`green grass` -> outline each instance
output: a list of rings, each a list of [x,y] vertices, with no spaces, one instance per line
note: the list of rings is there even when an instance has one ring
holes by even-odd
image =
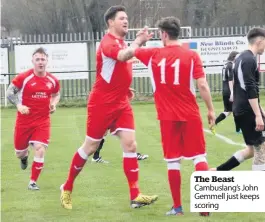
[[[143,193],[159,195],[159,201],[153,205],[141,209],[133,210],[129,208],[129,200],[127,182],[123,173],[122,164],[122,152],[118,140],[114,137],[108,136],[102,152],[104,158],[110,161],[110,165],[98,165],[88,162],[76,181],[73,196],[73,211],[67,211],[60,206],[59,195],[60,195],[59,186],[65,181],[72,156],[84,139],[86,120],[86,108],[59,108],[52,118],[52,133],[51,142],[45,158],[45,167],[38,183],[42,191],[37,192],[27,191],[27,187],[31,167],[24,171],[20,170],[19,162],[14,155],[13,144],[13,129],[15,118],[15,109],[6,109],[2,110],[2,187],[1,191],[2,197],[2,221],[18,221],[33,222],[37,221],[54,222],[68,221],[121,222],[149,221],[154,222],[179,220],[184,221],[223,221],[264,221],[265,215],[261,213],[215,213],[209,218],[200,218],[197,213],[189,213],[189,180],[194,167],[192,162],[184,161],[182,167],[183,206],[186,214],[182,218],[164,217],[165,212],[170,209],[172,202],[168,186],[166,164],[163,160],[158,122],[153,104],[133,106],[135,112],[138,147],[140,152],[149,154],[150,159],[140,162],[140,186]],[[240,147],[227,144],[210,134],[206,134],[209,166],[215,166],[233,154]],[[217,127],[218,133],[224,135],[237,142],[243,143],[242,137],[234,132],[233,119],[230,117]],[[251,161],[247,161],[236,170],[251,170]],[[222,102],[215,102],[216,113],[222,112]],[[204,106],[200,103],[202,114],[205,122],[206,112]]]

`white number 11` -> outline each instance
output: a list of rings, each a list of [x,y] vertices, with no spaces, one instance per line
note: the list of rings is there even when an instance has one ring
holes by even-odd
[[[171,67],[175,67],[174,72],[174,83],[172,84],[176,85],[179,85],[179,73],[180,59],[176,59],[176,60],[171,66]],[[160,65],[161,77],[161,84],[166,84],[165,77],[165,72],[166,58],[163,58],[158,65],[159,67]]]

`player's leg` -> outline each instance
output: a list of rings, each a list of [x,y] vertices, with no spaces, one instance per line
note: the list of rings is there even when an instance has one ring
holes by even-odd
[[[265,171],[265,137],[264,132],[265,134],[264,128],[262,132],[253,130],[252,137],[252,141],[251,141],[253,145],[254,155],[252,166],[252,170],[257,171]],[[263,122],[265,122],[265,117],[263,117]],[[255,129],[254,126],[253,129]],[[253,119],[254,121],[254,118]],[[256,127],[256,124],[255,125]]]
[[[209,169],[207,160],[205,156],[200,156],[201,155],[197,156],[197,157],[193,159],[193,162],[195,167],[195,171],[208,171],[208,169]],[[210,213],[208,212],[200,212],[199,214],[200,216],[204,216],[205,217],[210,216]]]
[[[151,196],[141,194],[139,187],[138,181],[139,179],[139,167],[137,158],[136,145],[135,133],[133,130],[132,132],[130,128],[124,128],[117,131],[116,134],[119,138],[123,149],[123,169],[128,182],[130,194],[131,206],[133,208],[139,208],[146,205],[150,205],[158,199],[157,195]]]
[[[186,121],[185,128],[183,126],[183,137],[184,143],[183,158],[188,159],[192,159],[194,162],[196,172],[197,171],[207,171],[208,169],[208,164],[206,158],[206,147],[204,134],[203,130],[203,126],[201,118],[197,118],[187,122]],[[192,134],[196,135],[191,141],[190,137]]]
[[[229,96],[223,96],[224,112],[223,112],[216,118],[215,125],[219,125],[217,124],[219,123],[225,119],[226,119],[226,117],[230,115],[232,111],[232,104],[229,100]]]
[[[221,114],[218,114],[220,115],[216,118],[215,125],[219,125],[217,124],[219,123],[225,119],[227,119],[225,118],[231,114],[230,112],[224,112],[226,111],[222,112]]]
[[[108,129],[105,133],[105,134],[102,140],[101,140],[99,145],[92,158],[92,162],[97,163],[109,163],[109,162],[103,159],[102,158],[100,155],[100,153],[102,149],[105,142],[105,139],[108,132]]]
[[[112,126],[110,130],[111,134],[119,136],[120,141],[123,151],[123,166],[124,172],[128,182],[130,194],[131,206],[133,208],[138,208],[147,205],[151,204],[159,198],[156,196],[149,196],[141,194],[138,183],[139,168],[138,164],[137,155],[137,150],[136,152],[137,147],[135,135],[134,120],[132,109],[129,105],[127,108],[122,111],[116,121]]]
[[[37,181],[44,167],[44,158],[47,146],[48,146],[48,144],[44,144],[36,140],[35,142],[31,141],[31,143],[33,147],[33,152],[34,156],[32,165],[31,172],[30,181],[28,187],[29,190],[39,190],[39,188],[37,184]]]
[[[106,140],[105,137],[106,139],[107,131],[104,137],[101,141],[98,148],[97,149],[92,158],[92,162],[97,163],[109,163],[109,162],[103,159],[100,155],[100,153]],[[137,155],[137,159],[140,160],[144,160],[148,158],[149,156],[145,154],[142,154],[138,152]]]
[[[14,137],[14,141],[15,153],[18,159],[20,159],[20,165],[22,170],[24,170],[27,168],[28,164],[28,158],[29,154],[28,147],[29,139],[31,134],[31,130],[32,129],[23,127],[15,126]]]
[[[217,167],[216,168],[212,168],[209,170],[214,171],[229,171],[237,167],[243,162],[248,159],[252,158],[254,155],[254,153],[253,146],[246,146],[246,148],[241,150],[236,151],[229,159]]]
[[[72,209],[72,202],[71,195],[73,188],[75,180],[83,168],[89,156],[93,154],[97,149],[104,135],[110,124],[109,122],[111,121],[110,115],[107,115],[108,112],[104,112],[104,110],[99,111],[95,109],[90,108],[88,111],[87,124],[87,135],[84,142],[74,155],[72,159],[66,182],[61,186],[61,206],[67,209]],[[111,109],[109,113],[115,114]]]
[[[252,167],[252,170],[257,171],[265,171],[265,142],[263,142],[259,145],[255,145],[254,148],[254,155]]]
[[[208,171],[208,165],[206,157],[206,147],[204,134],[203,130],[203,126],[201,118],[198,118],[193,120],[186,123],[186,128],[183,129],[184,148],[183,153],[183,158],[188,159],[192,159],[195,167],[195,171]],[[202,212],[201,211],[200,216],[208,216],[211,215],[207,212]],[[195,135],[192,140],[190,138],[191,134]]]
[[[89,156],[93,154],[96,150],[100,143],[101,139],[89,137],[86,137],[86,138],[83,144],[78,149],[75,153],[72,159],[66,182],[61,186],[61,205],[66,209],[72,209],[72,205],[71,194],[73,190],[74,182],[77,177],[83,168]]]
[[[105,136],[100,142],[100,143],[92,158],[92,162],[97,163],[109,163],[109,162],[103,159],[102,158],[100,155],[100,153],[103,147],[105,140]]]
[[[171,192],[173,203],[172,209],[165,214],[168,215],[183,215],[182,205],[181,198],[181,174],[180,169],[181,163],[180,161],[182,157],[183,147],[182,132],[182,128],[184,123],[180,122],[166,121],[160,121],[160,127],[161,139],[163,150],[164,158],[167,163],[168,175],[168,181]]]
[[[33,148],[33,152],[34,156],[31,171],[30,181],[28,187],[29,190],[39,190],[39,188],[37,185],[37,181],[44,167],[44,159],[45,153],[49,143],[50,135],[50,123],[44,123],[34,128],[34,130],[31,135],[29,142],[29,144],[31,144]]]
[[[244,115],[240,116],[235,116],[234,118],[237,125],[242,131],[243,136],[244,140],[247,145],[245,149],[237,151],[234,155],[225,162],[218,166],[218,167],[210,169],[213,171],[215,170],[220,171],[228,171],[233,169],[240,165],[243,162],[248,159],[252,158],[254,154],[253,145],[253,138],[254,136],[254,141],[257,134],[255,130],[255,117],[252,115]]]

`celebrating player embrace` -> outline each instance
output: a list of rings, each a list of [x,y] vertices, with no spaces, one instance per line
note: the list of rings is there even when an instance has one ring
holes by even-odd
[[[16,155],[21,161],[21,167],[24,171],[28,165],[28,156],[29,154],[28,147],[30,143],[33,147],[34,155],[34,160],[32,164],[31,175],[30,181],[28,187],[31,190],[40,190],[36,183],[44,165],[44,155],[49,143],[50,133],[50,113],[52,113],[56,110],[56,106],[59,101],[60,97],[59,91],[60,89],[59,81],[52,75],[46,71],[46,67],[48,60],[48,56],[46,52],[43,48],[39,48],[33,53],[32,60],[34,68],[18,75],[13,79],[7,90],[7,97],[10,102],[16,106],[18,111],[15,128],[14,139],[14,143]]]

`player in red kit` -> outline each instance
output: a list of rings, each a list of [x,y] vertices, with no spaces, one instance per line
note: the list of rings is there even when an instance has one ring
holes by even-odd
[[[106,131],[109,129],[111,134],[116,135],[120,140],[123,151],[123,168],[128,182],[130,194],[130,204],[132,208],[138,208],[152,203],[157,200],[158,196],[149,196],[141,194],[138,183],[138,176],[139,170],[137,158],[134,119],[133,112],[128,97],[128,93],[132,80],[132,62],[128,60],[131,59],[136,48],[138,48],[153,36],[144,30],[140,30],[134,42],[128,48],[124,38],[128,31],[128,19],[124,7],[120,6],[113,6],[106,11],[105,16],[105,21],[108,27],[108,32],[101,41],[97,53],[97,68],[96,80],[92,90],[89,96],[87,108],[87,131],[85,141],[75,154],[72,160],[67,180],[61,187],[61,206],[67,209],[72,209],[72,200],[71,195],[75,179],[87,161],[88,156],[92,155],[97,149]]]
[[[195,89],[193,85],[193,80],[196,80],[202,98],[206,103],[208,110],[208,123],[213,126],[215,118],[214,110],[208,85],[203,69],[201,60],[196,52],[185,48],[181,46],[178,40],[181,28],[179,20],[173,17],[167,17],[158,22],[161,39],[164,45],[164,48],[140,48],[135,50],[135,56],[149,68],[154,92],[154,96],[158,119],[160,122],[160,127],[164,158],[167,162],[169,183],[174,204],[172,208],[166,215],[183,215],[181,200],[181,175],[180,173],[181,159],[186,159],[193,160],[196,171],[204,171],[208,170],[208,166],[206,158],[205,140],[203,130],[203,126],[198,106],[196,100]],[[208,216],[208,213],[201,213],[202,216]]]
[[[48,147],[50,135],[50,113],[52,113],[56,110],[56,106],[59,101],[60,97],[59,91],[60,89],[59,81],[52,75],[46,71],[46,67],[48,59],[48,55],[43,48],[38,48],[33,54],[32,60],[34,68],[18,75],[13,79],[7,90],[7,99],[16,106],[18,111],[15,127],[14,138],[14,143],[16,155],[21,161],[21,167],[24,171],[28,165],[28,154],[29,156],[28,146],[32,145],[33,148],[34,158],[32,165],[30,181],[28,187],[29,190],[40,190],[36,183],[44,165],[44,157],[47,146]]]

